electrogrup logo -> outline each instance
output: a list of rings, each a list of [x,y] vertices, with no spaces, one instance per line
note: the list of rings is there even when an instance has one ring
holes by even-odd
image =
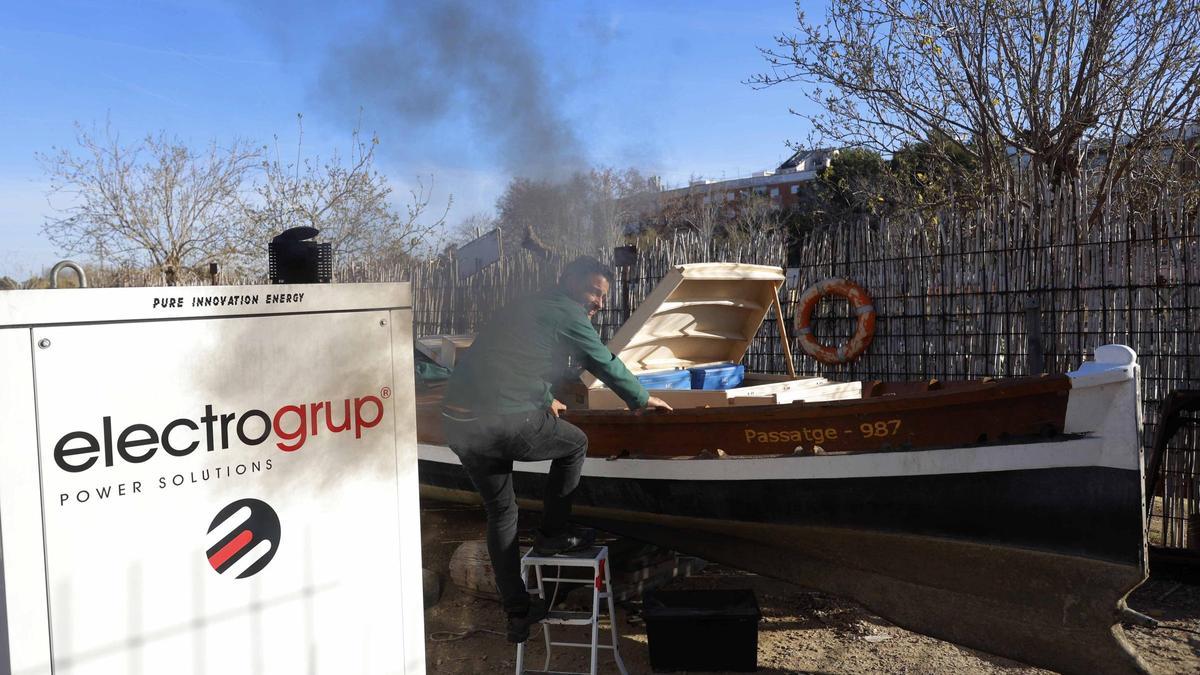
[[[114,433],[112,416],[103,416],[99,434],[84,430],[71,431],[62,436],[54,446],[53,460],[61,470],[72,473],[84,472],[98,464],[108,468],[121,461],[134,464],[146,462],[158,453],[159,448],[168,455],[184,458],[203,446],[206,452],[228,449],[233,438],[245,446],[258,446],[274,436],[279,450],[289,452],[300,450],[310,437],[318,436],[323,429],[330,435],[352,431],[355,439],[361,438],[364,430],[377,426],[384,417],[385,407],[382,400],[391,397],[390,387],[383,387],[379,394],[345,399],[336,403],[329,401],[283,405],[272,414],[254,408],[243,412],[216,412],[211,404],[204,406],[204,414],[195,419],[183,417],[168,422],[160,430],[146,423],[133,423]]]
[[[220,537],[205,553],[211,567],[222,575],[237,570],[236,578],[247,578],[262,570],[274,557],[279,547],[281,529],[279,517],[272,507],[258,499],[246,498],[231,503],[223,508],[212,521],[208,529],[208,535],[216,534]]]

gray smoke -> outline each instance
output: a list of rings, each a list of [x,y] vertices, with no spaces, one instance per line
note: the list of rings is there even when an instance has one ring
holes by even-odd
[[[356,34],[352,44],[335,48],[321,71],[316,99],[330,106],[359,102],[375,120],[386,120],[390,143],[401,143],[447,121],[468,121],[482,150],[493,152],[511,174],[538,179],[559,177],[588,165],[582,144],[559,106],[560,96],[541,55],[530,40],[524,2],[410,2],[391,0],[383,14],[367,29]],[[453,145],[473,152],[478,149],[460,141]]]

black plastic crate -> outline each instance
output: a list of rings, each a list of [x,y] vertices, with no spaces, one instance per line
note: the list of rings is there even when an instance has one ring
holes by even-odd
[[[687,671],[729,671],[752,672],[757,670],[758,625],[761,615],[753,590],[678,590],[647,592],[643,599],[643,617],[646,623],[651,667],[656,672]]]

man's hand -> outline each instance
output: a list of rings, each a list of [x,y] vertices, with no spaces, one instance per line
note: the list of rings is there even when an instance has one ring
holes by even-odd
[[[550,412],[556,417],[559,417],[560,412],[566,410],[567,406],[558,400],[554,399],[551,404]]]
[[[650,395],[647,401],[646,408],[650,409],[650,408],[669,411],[674,409],[672,407],[660,398]]]

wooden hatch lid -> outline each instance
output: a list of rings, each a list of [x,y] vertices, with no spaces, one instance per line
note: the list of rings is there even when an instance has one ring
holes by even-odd
[[[676,266],[668,272],[608,343],[608,347],[636,375],[652,372],[720,362],[740,362],[768,312],[772,311],[774,299],[785,279],[780,267],[732,263],[696,263]],[[586,372],[582,381],[589,387],[604,386]]]

